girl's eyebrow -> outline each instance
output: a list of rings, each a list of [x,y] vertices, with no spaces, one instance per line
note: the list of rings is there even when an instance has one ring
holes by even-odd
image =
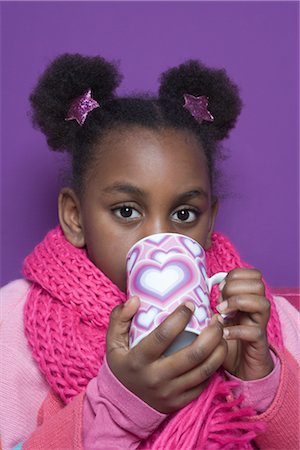
[[[209,197],[208,194],[205,190],[201,188],[198,188],[181,194],[179,194],[178,199],[179,201],[189,200],[193,198],[202,197],[206,199],[210,198]]]
[[[117,182],[103,189],[103,193],[111,194],[112,193],[121,193],[134,194],[140,197],[146,197],[147,195],[145,191],[141,189],[136,186],[129,183],[123,183]]]
[[[129,183],[117,182],[103,189],[102,193],[107,194],[120,193],[133,194],[137,196],[145,198],[149,195],[143,190],[136,186]],[[176,200],[179,201],[189,200],[193,198],[201,197],[207,199],[209,197],[207,192],[200,187],[190,191],[182,193],[178,195]]]

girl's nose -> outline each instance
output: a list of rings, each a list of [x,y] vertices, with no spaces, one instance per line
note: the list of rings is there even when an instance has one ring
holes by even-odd
[[[144,237],[155,234],[162,233],[169,233],[173,231],[169,221],[168,220],[164,220],[157,218],[146,223],[144,228],[143,231]]]

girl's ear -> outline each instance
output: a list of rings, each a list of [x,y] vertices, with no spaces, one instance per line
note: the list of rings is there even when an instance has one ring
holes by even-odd
[[[59,221],[63,231],[66,239],[72,244],[76,247],[80,248],[85,246],[85,240],[81,220],[80,203],[78,198],[74,191],[70,188],[64,188],[59,192],[58,203],[58,209]]]
[[[205,250],[208,250],[211,246],[212,244],[211,237],[214,230],[214,226],[216,217],[218,212],[219,204],[217,196],[212,199],[211,214],[211,218],[209,230],[206,241],[204,246]]]

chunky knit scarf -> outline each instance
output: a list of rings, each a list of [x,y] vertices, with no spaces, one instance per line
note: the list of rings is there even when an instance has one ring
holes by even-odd
[[[114,307],[125,301],[125,296],[88,258],[84,249],[75,248],[65,239],[61,228],[58,227],[48,233],[44,239],[24,261],[24,275],[32,284],[25,306],[24,316],[26,335],[34,357],[52,389],[67,403],[85,388],[90,380],[97,375],[105,353],[105,342],[110,313]],[[241,399],[233,397],[232,390],[236,383],[227,381],[220,370],[212,379],[207,389],[195,400],[178,412],[169,416],[149,439],[141,444],[141,448],[162,449],[251,449],[250,442],[263,428],[262,424],[255,424],[247,419],[253,412],[250,408],[240,408]],[[236,267],[246,267],[229,240],[219,233],[214,233],[212,239],[212,248],[206,252],[208,276],[220,271],[229,271]],[[282,336],[277,312],[271,294],[267,288],[267,296],[272,303],[271,314],[268,326],[268,337],[271,344],[278,348],[282,346]],[[214,288],[211,295],[211,307],[215,310],[219,291]]]

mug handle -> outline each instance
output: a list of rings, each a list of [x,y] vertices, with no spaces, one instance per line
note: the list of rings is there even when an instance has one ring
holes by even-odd
[[[215,284],[219,284],[220,283],[224,280],[228,273],[226,272],[218,272],[211,277],[207,279],[207,283],[209,291],[210,294],[212,288]]]

